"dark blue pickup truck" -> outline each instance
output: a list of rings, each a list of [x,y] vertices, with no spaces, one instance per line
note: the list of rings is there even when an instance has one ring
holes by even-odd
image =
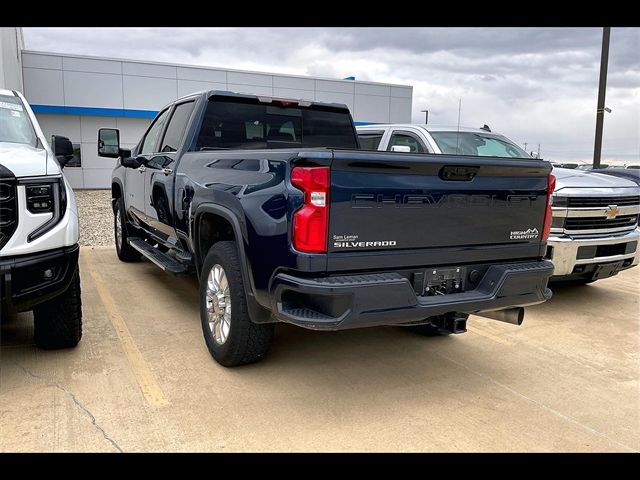
[[[329,330],[396,324],[426,335],[463,333],[470,312],[520,325],[524,306],[543,302],[552,295],[546,284],[554,267],[543,259],[551,218],[549,198],[554,186],[550,164],[541,160],[361,151],[349,109],[341,105],[211,91],[186,96],[163,108],[133,151],[120,148],[118,130],[100,129],[97,148],[100,156],[120,158],[111,178],[117,257],[126,262],[145,257],[170,273],[179,274],[195,271],[200,281],[200,309],[204,338],[213,357],[225,367],[251,363],[266,355],[277,321],[312,329]]]

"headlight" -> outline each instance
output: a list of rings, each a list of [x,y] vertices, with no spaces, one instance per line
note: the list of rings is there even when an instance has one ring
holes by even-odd
[[[566,217],[553,217],[552,220],[551,228],[554,229],[560,229],[564,228],[565,218]]]
[[[27,207],[30,212],[35,214],[40,213],[46,213],[53,212],[55,201],[53,194],[53,184],[40,184],[38,185],[25,185]]]
[[[567,207],[568,201],[567,202],[567,197],[563,197],[555,195],[552,197],[553,201],[552,205],[555,207]]]
[[[34,214],[51,213],[53,217],[44,224],[39,227],[28,235],[27,241],[30,242],[40,237],[53,228],[64,217],[66,209],[66,190],[63,178],[59,177],[36,179],[26,179],[19,182],[25,187],[26,202],[28,211]]]

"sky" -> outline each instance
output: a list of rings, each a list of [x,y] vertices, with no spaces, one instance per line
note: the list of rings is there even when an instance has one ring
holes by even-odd
[[[555,161],[592,162],[602,35],[600,28],[267,28],[244,27],[240,28],[23,28],[26,49],[57,52],[316,76],[342,79],[350,75],[362,80],[413,85],[413,123],[424,123],[424,109],[429,109],[429,124],[457,125],[458,105],[461,98],[461,126],[479,127],[486,123],[494,131],[505,135],[530,151],[537,151],[539,143],[542,158]],[[611,28],[606,106],[613,111],[605,116],[602,160],[640,164],[640,28]]]

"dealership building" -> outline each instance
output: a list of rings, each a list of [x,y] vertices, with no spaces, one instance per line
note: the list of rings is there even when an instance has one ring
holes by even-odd
[[[34,110],[43,131],[48,138],[54,134],[68,136],[76,149],[76,156],[65,168],[65,174],[74,188],[108,188],[115,160],[97,157],[97,129],[104,127],[115,127],[121,130],[121,142],[126,149],[135,146],[161,107],[181,96],[203,90],[221,90],[279,97],[343,103],[348,106],[356,123],[410,123],[412,110],[412,86],[338,79],[235,70],[229,69],[66,54],[25,50],[21,29],[2,27],[0,31],[0,87],[21,90]]]

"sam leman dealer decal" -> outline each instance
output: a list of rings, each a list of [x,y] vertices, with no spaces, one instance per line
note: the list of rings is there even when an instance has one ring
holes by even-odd
[[[510,239],[514,240],[533,239],[537,238],[539,235],[537,228],[530,228],[526,230],[515,231],[511,231],[510,235]]]
[[[377,247],[385,247],[396,246],[397,242],[392,240],[382,241],[358,241],[358,235],[333,235],[333,241],[334,239],[333,248],[354,248]]]
[[[357,242],[334,242],[334,248],[353,248],[376,247],[381,247],[396,246],[397,241],[361,241]]]

